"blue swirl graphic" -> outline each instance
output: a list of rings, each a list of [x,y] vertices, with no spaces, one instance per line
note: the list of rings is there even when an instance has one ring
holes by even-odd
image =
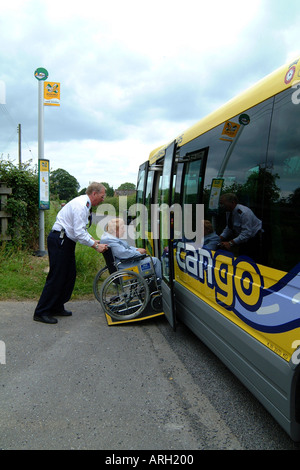
[[[262,290],[262,300],[260,308],[254,312],[247,310],[240,302],[237,297],[233,312],[244,322],[258,331],[273,333],[279,333],[289,331],[300,326],[300,262],[293,270],[284,276],[281,280],[271,287]]]

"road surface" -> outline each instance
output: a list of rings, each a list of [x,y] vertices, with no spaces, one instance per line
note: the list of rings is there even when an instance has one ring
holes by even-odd
[[[60,318],[57,325],[48,325],[32,321],[32,316],[35,304],[31,302],[0,302],[0,342],[6,346],[5,361],[0,362],[0,449],[15,450],[63,449],[142,450],[175,450],[185,452],[190,450],[247,449],[294,449],[295,445],[256,400],[206,347],[181,324],[174,334],[164,317],[121,326],[108,326],[97,300],[69,302],[67,307],[73,310],[73,317]]]

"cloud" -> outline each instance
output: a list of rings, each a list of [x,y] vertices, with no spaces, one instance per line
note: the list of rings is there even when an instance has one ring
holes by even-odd
[[[299,16],[297,0],[284,1],[254,0],[247,3],[222,1],[206,2],[198,0],[153,0],[148,4],[135,0],[94,1],[62,0],[57,4],[40,0],[12,0],[0,7],[0,42],[5,45],[0,52],[1,69],[0,78],[6,84],[6,105],[0,107],[0,154],[9,152],[12,157],[17,159],[17,124],[22,123],[22,159],[38,159],[37,136],[37,92],[38,84],[33,74],[36,68],[45,67],[49,72],[49,81],[59,81],[61,85],[61,107],[45,109],[45,157],[50,159],[52,169],[63,168],[76,177],[83,188],[96,174],[115,187],[125,181],[135,182],[139,165],[147,159],[151,150],[169,141],[194,123],[297,54]]]
[[[54,141],[47,144],[47,149],[46,154],[50,160],[51,169],[63,168],[80,180],[76,175],[80,175],[81,187],[86,187],[92,180],[107,182],[116,189],[121,183],[130,182],[136,183],[139,163],[138,162],[142,163],[146,159],[152,149],[152,147],[134,139],[128,138],[123,140],[115,141],[83,140],[60,143]]]

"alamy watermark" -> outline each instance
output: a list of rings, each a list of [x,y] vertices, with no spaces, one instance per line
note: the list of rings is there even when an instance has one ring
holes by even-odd
[[[293,82],[293,84],[291,88],[295,90],[292,94],[292,103],[296,105],[300,104],[300,80]]]
[[[296,365],[300,364],[300,347],[299,349],[300,344],[300,340],[294,340],[292,344],[292,348],[295,349],[291,357],[291,362],[295,365]]]
[[[120,217],[125,221],[126,232],[122,238],[129,238],[133,240],[140,239],[150,239],[154,240],[161,239],[192,240],[199,246],[203,244],[204,236],[204,228],[203,224],[204,216],[204,204],[184,204],[182,207],[179,203],[171,206],[167,204],[153,204],[149,207],[139,203],[134,204],[129,207],[127,205],[127,196],[120,196],[119,201],[119,211]],[[98,208],[96,214],[104,217],[98,222],[96,230],[97,236],[100,238],[109,220],[118,217],[114,205],[102,203]],[[126,225],[126,218],[133,220],[132,224]]]
[[[0,340],[0,364],[6,364],[6,347],[5,342]]]

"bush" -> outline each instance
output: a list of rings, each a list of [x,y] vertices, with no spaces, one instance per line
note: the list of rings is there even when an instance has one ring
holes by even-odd
[[[21,168],[17,167],[10,161],[5,161],[0,159],[0,182],[5,182],[8,187],[12,189],[12,195],[8,196],[6,209],[12,216],[9,220],[8,229],[8,233],[11,237],[10,244],[21,249],[26,248],[36,249],[37,247],[39,234],[38,199],[39,190],[37,173],[30,168],[28,163],[21,165]]]

